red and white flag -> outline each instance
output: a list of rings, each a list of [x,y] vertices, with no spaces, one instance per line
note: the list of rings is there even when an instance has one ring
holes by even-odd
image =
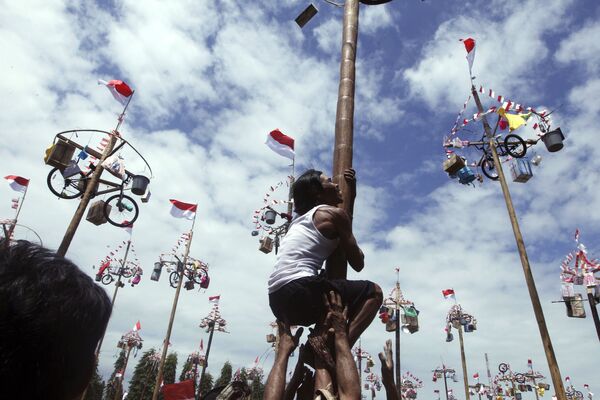
[[[9,184],[13,190],[20,192],[25,192],[27,188],[30,180],[19,176],[11,175],[9,175],[4,177],[5,179],[9,181]]]
[[[126,105],[133,93],[133,90],[124,82],[120,80],[115,80],[105,81],[98,78],[98,85],[105,85],[109,90],[115,99],[121,103],[122,105]]]
[[[441,291],[445,299],[455,299],[455,293],[453,289],[446,289]]]
[[[141,325],[139,319],[133,327],[133,331],[137,331],[141,330]]]
[[[532,369],[532,360],[530,359],[528,359],[528,368],[531,369]]]
[[[474,60],[475,54],[475,40],[472,38],[469,38],[465,39],[459,39],[464,43],[467,54],[466,58],[468,62],[470,75],[472,76],[472,68]]]
[[[165,384],[161,390],[163,394],[165,400],[194,400],[195,396],[194,389],[194,381],[190,379],[191,380],[185,380],[178,383],[170,384]]]
[[[266,142],[267,146],[280,155],[284,157],[289,158],[293,160],[295,156],[294,145],[294,139],[282,133],[279,129],[275,129],[268,134]]]
[[[574,238],[576,242],[579,242],[580,232],[578,228],[577,228],[575,232]]]
[[[197,208],[197,204],[192,204],[179,201],[174,199],[170,199],[172,205],[171,212],[170,210],[171,215],[177,218],[184,218],[190,220],[194,219]]]
[[[476,373],[474,375],[473,373],[473,378],[478,380],[479,379],[479,375],[480,374]]]
[[[220,299],[220,295],[215,295],[217,296],[209,296],[208,298],[209,302],[218,303]]]
[[[132,236],[133,223],[128,223],[130,222],[126,220],[122,222],[125,225],[124,228],[123,228],[130,237]]]
[[[120,378],[123,377],[123,370],[119,370],[115,375],[116,378]]]

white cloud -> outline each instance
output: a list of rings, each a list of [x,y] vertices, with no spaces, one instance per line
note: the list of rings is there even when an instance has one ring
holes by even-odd
[[[151,267],[161,252],[168,251],[189,223],[168,216],[168,198],[200,203],[192,254],[210,264],[211,286],[207,292],[183,291],[171,341],[181,360],[207,336],[196,325],[210,310],[206,295],[222,294],[221,309],[232,333],[215,335],[209,371],[215,374],[227,358],[237,367],[246,365],[268,348],[264,340],[272,317],[267,303],[266,281],[275,257],[257,252],[257,239],[250,236],[252,211],[261,205],[263,193],[289,173],[288,163],[263,145],[265,134],[276,126],[297,139],[297,168],[309,165],[325,169],[330,163],[336,105],[340,30],[335,28],[335,44],[321,45],[331,56],[326,61],[302,49],[305,38],[293,23],[275,22],[273,4],[246,9],[233,2],[181,2],[167,6],[159,2],[122,2],[112,14],[90,2],[69,11],[55,3],[7,3],[0,12],[0,44],[11,59],[0,63],[3,112],[0,116],[0,157],[3,173],[24,175],[32,180],[20,221],[39,232],[47,246],[56,248],[77,203],[53,198],[44,184],[49,169],[40,160],[54,133],[74,127],[113,128],[119,107],[95,79],[129,77],[137,90],[122,132],[151,163],[154,174],[151,203],[141,205],[141,215],[134,231],[134,244],[146,273],[139,287],[120,290],[101,356],[101,373],[110,374],[117,339],[140,318],[145,349],[161,345],[174,293],[164,272],[160,282],[149,281]],[[483,353],[488,351],[493,365],[505,360],[524,368],[528,357],[548,376],[544,356],[499,186],[487,180],[481,188],[466,188],[453,181],[435,188],[429,195],[416,199],[409,187],[424,176],[401,171],[398,188],[361,179],[355,213],[357,237],[367,256],[367,267],[359,274],[348,272],[352,279],[372,279],[388,293],[395,281],[394,266],[401,266],[402,289],[420,310],[421,332],[402,338],[402,366],[425,380],[424,397],[436,386],[428,380],[432,368],[443,361],[460,371],[457,342],[445,344],[442,329],[449,304],[441,301],[440,289],[454,287],[464,308],[479,318],[478,331],[465,337],[470,371],[484,373]],[[537,146],[544,159],[534,178],[525,185],[510,184],[561,372],[593,384],[593,362],[600,354],[587,344],[596,342],[591,321],[566,319],[562,305],[549,302],[558,299],[558,261],[570,246],[572,228],[579,226],[590,243],[598,232],[598,153],[593,127],[598,125],[598,106],[580,98],[594,98],[600,87],[594,70],[590,80],[569,91],[569,103],[554,117],[567,136],[564,150],[553,155]],[[522,73],[548,59],[545,35],[555,31],[573,2],[550,1],[534,10],[534,2],[525,2],[514,15],[500,1],[494,14],[476,13],[457,18],[450,13],[413,67],[404,73],[414,96],[434,106],[456,109],[466,98],[466,64],[459,37],[478,36],[476,71],[496,88],[524,96],[541,84],[534,73]],[[357,108],[367,136],[389,139],[389,146],[406,145],[413,137],[386,137],[382,132],[402,115],[399,99],[381,97],[391,73],[360,57],[357,72]],[[124,232],[106,225],[97,227],[83,221],[68,254],[88,274],[107,249],[125,239]],[[376,320],[361,339],[364,347],[374,355],[389,336]],[[364,11],[364,30],[369,16],[385,19],[393,4]],[[1,216],[10,215],[10,192],[0,186]],[[393,227],[385,222],[390,215],[402,216],[403,224]],[[440,170],[428,156],[419,170]],[[514,50],[514,58],[505,57],[497,48]],[[323,42],[327,28],[322,25],[317,36]],[[366,165],[376,155],[361,153]],[[128,166],[140,168],[127,152]],[[296,1],[287,8],[296,10],[302,3]],[[521,93],[516,86],[531,81]],[[386,174],[376,182],[390,182]]]

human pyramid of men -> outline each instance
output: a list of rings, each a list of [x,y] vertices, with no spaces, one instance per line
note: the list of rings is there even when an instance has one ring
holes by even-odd
[[[333,276],[340,276],[336,269],[345,267],[346,260],[355,271],[361,271],[364,267],[364,256],[352,232],[352,216],[338,205],[343,201],[339,186],[319,170],[310,169],[301,175],[295,182],[292,190],[296,215],[283,239],[274,269],[268,281],[270,308],[277,319],[279,339],[276,360],[268,378],[265,390],[265,399],[292,399],[296,396],[303,398],[332,399],[360,399],[360,382],[358,372],[351,353],[351,348],[375,317],[382,303],[383,295],[381,288],[373,282],[328,278],[327,271],[334,271]],[[382,379],[390,400],[398,398],[394,383],[391,349],[391,341],[387,341],[384,353],[379,354],[382,365]],[[299,328],[293,337],[290,331],[292,325],[308,326],[315,324],[305,343],[300,346],[299,359],[290,382],[285,386],[288,357],[298,345],[304,328]],[[354,170],[348,169],[343,173],[352,199],[356,197],[356,179]],[[345,256],[341,263],[331,256],[336,251],[342,251]],[[314,374],[304,364],[314,367]],[[327,269],[322,268],[327,261]]]

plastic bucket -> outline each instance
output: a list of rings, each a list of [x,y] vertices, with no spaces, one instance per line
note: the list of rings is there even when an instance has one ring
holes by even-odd
[[[146,191],[150,180],[146,176],[140,175],[135,175],[132,180],[132,184],[131,189],[132,193],[139,196],[143,195]]]
[[[265,211],[264,216],[265,222],[270,225],[274,224],[275,222],[276,217],[277,213],[273,210],[269,210],[271,209]]]
[[[541,138],[549,152],[556,152],[562,149],[564,145],[563,146],[563,141],[565,138],[560,128],[558,128],[545,134]]]

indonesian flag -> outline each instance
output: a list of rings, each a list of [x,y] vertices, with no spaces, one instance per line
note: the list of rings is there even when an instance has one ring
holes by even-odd
[[[469,66],[469,71],[472,77],[472,68],[474,60],[475,54],[475,40],[472,38],[468,38],[466,39],[460,39],[463,43],[467,52],[467,54],[466,58],[468,62]]]
[[[115,99],[121,103],[122,105],[126,105],[133,93],[133,90],[124,82],[120,80],[111,80],[107,82],[98,78],[98,85],[105,85],[109,90]]]
[[[455,293],[453,289],[446,289],[441,291],[445,299],[455,299]]]
[[[141,325],[139,319],[133,327],[133,331],[137,331],[141,330]]]
[[[218,303],[220,299],[220,295],[215,295],[217,296],[209,296],[208,298],[209,302]]]
[[[123,377],[123,370],[119,370],[115,375],[116,378],[120,378]]]
[[[161,390],[163,394],[165,400],[194,400],[195,396],[194,389],[194,382],[190,379],[191,380],[180,381],[182,382],[171,384],[165,384]]]
[[[197,204],[192,204],[179,201],[174,199],[170,199],[172,205],[171,212],[170,210],[171,215],[177,218],[184,218],[190,220],[194,219],[197,207]]]
[[[10,175],[3,177],[10,182],[9,183],[9,184],[12,189],[19,192],[25,192],[29,183],[29,179],[24,178],[19,176],[11,175]]]
[[[579,229],[577,228],[575,232],[574,238],[577,243],[579,241],[580,233]]]
[[[532,360],[530,359],[528,359],[528,368],[531,369],[532,369]]]
[[[479,375],[480,374],[476,373],[474,375],[473,373],[473,378],[478,380],[479,379]]]
[[[565,381],[568,383],[570,383],[570,378],[568,375],[566,378],[565,376]]]
[[[123,228],[130,237],[132,236],[132,233],[133,223],[128,222],[130,221],[125,220],[124,222],[123,220],[123,224],[125,224],[125,227]]]
[[[280,155],[284,157],[289,158],[293,160],[295,156],[294,145],[294,139],[282,133],[279,129],[275,129],[268,134],[266,142],[267,146]]]

